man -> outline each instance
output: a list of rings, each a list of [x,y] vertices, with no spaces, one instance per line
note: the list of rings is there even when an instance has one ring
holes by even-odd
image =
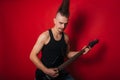
[[[63,0],[62,4],[58,10],[56,16],[53,21],[54,21],[54,25],[53,28],[50,29],[44,32],[39,36],[37,41],[34,46],[30,54],[30,60],[35,64],[37,68],[36,73],[36,80],[50,80],[46,78],[49,76],[53,78],[55,79],[53,80],[75,80],[64,70],[63,70],[59,72],[57,68],[60,65],[64,62],[64,58],[66,57],[70,58],[74,56],[74,55],[78,53],[78,51],[70,51],[69,48],[69,39],[66,33],[64,33],[64,31],[68,23],[69,15],[69,0]],[[42,56],[41,61],[37,56],[40,51],[42,51]],[[88,50],[89,52],[89,49],[85,52],[86,54]]]

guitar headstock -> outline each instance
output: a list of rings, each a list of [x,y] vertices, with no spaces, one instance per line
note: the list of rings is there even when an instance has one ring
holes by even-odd
[[[89,41],[88,47],[92,47],[91,48],[100,41],[97,39],[96,39],[94,40],[90,42]]]

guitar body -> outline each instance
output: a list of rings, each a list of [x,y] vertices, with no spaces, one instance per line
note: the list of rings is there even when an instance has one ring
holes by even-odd
[[[40,70],[37,69],[36,72],[36,76],[35,74],[36,80],[64,80],[64,77],[67,75],[69,74],[67,72],[63,70],[59,72],[59,76],[55,78],[53,78],[45,74]]]

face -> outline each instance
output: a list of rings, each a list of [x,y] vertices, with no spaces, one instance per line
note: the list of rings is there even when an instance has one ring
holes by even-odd
[[[68,18],[64,16],[63,16],[59,13],[58,12],[55,19],[54,17],[54,21],[55,27],[59,32],[63,32],[65,29],[68,23]]]

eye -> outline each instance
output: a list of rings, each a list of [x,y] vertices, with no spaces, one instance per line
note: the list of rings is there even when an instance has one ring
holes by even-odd
[[[62,24],[64,23],[60,22],[58,23]]]
[[[68,23],[65,23],[66,26]]]

